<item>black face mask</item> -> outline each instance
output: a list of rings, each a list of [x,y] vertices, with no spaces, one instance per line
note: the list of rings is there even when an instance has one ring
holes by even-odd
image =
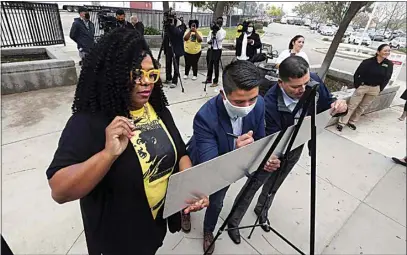
[[[217,25],[220,26],[224,25],[223,24],[223,21],[217,21]]]
[[[91,19],[90,18],[90,14],[89,13],[85,13],[84,18],[87,20]]]
[[[121,24],[124,24],[125,21],[123,20],[118,20],[117,22]]]

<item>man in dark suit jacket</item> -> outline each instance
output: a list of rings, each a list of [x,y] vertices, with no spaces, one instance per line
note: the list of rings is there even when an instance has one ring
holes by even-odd
[[[236,39],[236,55],[238,59],[243,60],[248,60],[252,58],[253,58],[253,56],[257,54],[257,50],[261,48],[262,45],[259,34],[256,33],[253,23],[249,22],[250,23],[243,24],[243,28],[242,32],[239,37],[239,38]],[[243,47],[246,47],[245,52]]]
[[[70,31],[70,37],[73,41],[77,43],[77,46],[81,60],[79,63],[81,65],[83,60],[90,51],[94,44],[94,40],[95,28],[94,24],[90,20],[90,16],[88,10],[84,7],[80,7],[79,12],[80,18],[75,18]]]
[[[295,124],[295,118],[300,116],[293,116],[292,112],[305,90],[306,86],[314,86],[319,83],[317,95],[317,114],[329,109],[332,110],[331,114],[335,117],[346,114],[347,110],[346,101],[334,98],[317,74],[309,72],[309,66],[306,60],[298,56],[291,56],[284,60],[279,67],[279,81],[275,83],[265,95],[265,126],[266,135],[270,135]],[[276,183],[278,189],[298,161],[302,153],[303,145],[292,150],[289,154],[286,168],[270,173],[261,169],[259,174],[256,179],[252,182],[251,189],[248,191],[229,222],[231,228],[238,227],[254,196],[259,188],[264,184],[262,191],[259,197],[254,211],[256,215],[259,215],[262,208],[266,202],[265,209],[260,216],[259,224],[268,223],[260,227],[267,232],[271,231],[269,221],[267,215],[274,197],[267,201],[267,195],[274,181],[278,176],[278,171],[283,171],[278,179]],[[240,235],[239,230],[228,231],[229,236],[236,244],[240,243]],[[242,193],[243,189],[248,185],[248,180],[238,196]]]
[[[223,88],[218,96],[211,99],[203,105],[194,118],[193,127],[193,134],[187,151],[194,166],[249,144],[265,136],[264,121],[264,103],[263,98],[258,96],[259,90],[259,81],[261,77],[259,69],[251,62],[238,60],[225,67],[223,74]],[[210,205],[206,211],[204,223],[204,250],[207,249],[213,240],[213,232],[223,205],[223,201],[229,186],[216,192],[210,196]],[[279,161],[276,157],[272,164],[266,166],[269,172],[275,170],[279,167]],[[190,228],[189,215],[184,215],[182,224],[183,230]],[[237,139],[230,134],[236,135]],[[214,251],[211,248],[210,254]]]

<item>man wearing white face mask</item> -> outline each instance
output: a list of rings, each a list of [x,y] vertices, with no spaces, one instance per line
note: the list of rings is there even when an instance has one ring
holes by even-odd
[[[193,136],[190,141],[189,146],[187,151],[191,158],[192,163],[195,165],[205,162],[236,149],[243,147],[265,136],[264,115],[264,101],[262,97],[259,97],[259,86],[261,75],[259,71],[253,63],[246,61],[240,61],[238,60],[225,67],[223,74],[223,88],[218,96],[211,99],[203,105],[194,118],[193,129]],[[205,252],[213,240],[213,233],[220,213],[222,209],[223,203],[228,187],[218,191],[210,196],[210,204],[206,212],[204,222],[204,235],[203,248]],[[276,157],[272,156],[269,162],[264,168],[267,171],[275,171],[279,166],[279,161]],[[186,229],[190,228],[190,215],[184,215],[182,221],[182,228]],[[214,245],[209,254],[213,252]]]
[[[257,52],[257,49],[260,49],[262,45],[260,38],[260,36],[255,32],[253,23],[249,22],[246,27],[246,24],[243,25],[243,32],[236,40],[236,55],[238,60],[248,60],[252,58]]]

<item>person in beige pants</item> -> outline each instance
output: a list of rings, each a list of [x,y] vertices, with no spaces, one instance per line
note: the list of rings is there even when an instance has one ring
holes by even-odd
[[[378,47],[376,56],[365,60],[361,63],[355,72],[354,77],[354,85],[356,89],[349,102],[348,107],[348,114],[340,118],[337,127],[338,131],[341,131],[345,125],[353,130],[357,129],[355,124],[359,119],[360,117],[389,82],[393,72],[393,63],[386,58],[390,55],[390,46],[387,44],[383,44]]]

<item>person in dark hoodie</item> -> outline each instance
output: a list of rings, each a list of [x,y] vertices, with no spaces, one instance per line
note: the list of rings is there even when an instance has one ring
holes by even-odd
[[[247,22],[247,23],[243,25],[242,33],[240,34],[239,38],[236,39],[236,53],[237,59],[242,60],[248,60],[252,58],[256,55],[258,49],[260,49],[262,45],[260,38],[260,37],[256,32],[254,28],[254,24],[251,22]]]
[[[81,60],[78,65],[82,65],[83,60],[90,51],[94,44],[94,40],[95,28],[94,24],[90,20],[90,16],[88,10],[84,7],[80,7],[79,12],[80,18],[75,18],[70,31],[70,37],[77,45],[77,46]]]

